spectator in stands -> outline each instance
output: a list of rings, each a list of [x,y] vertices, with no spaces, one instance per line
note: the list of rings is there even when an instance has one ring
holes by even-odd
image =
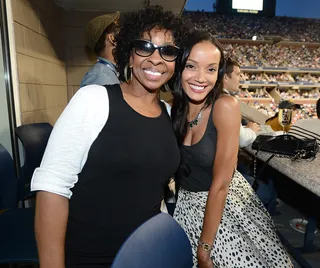
[[[223,80],[223,88],[225,93],[227,94],[231,94],[235,93],[239,91],[240,77],[240,64],[236,61],[230,58],[229,57],[226,61],[226,65],[225,72]],[[253,122],[249,122],[245,127],[241,125],[240,128],[240,140],[239,145],[241,148],[247,146],[253,142],[256,138],[256,134],[260,129],[259,125]]]
[[[288,132],[291,126],[291,125],[283,127],[280,124],[278,118],[278,111],[274,116],[266,120],[266,125],[268,125],[275,131],[284,131]],[[302,107],[298,104],[295,104],[289,101],[285,100],[285,101],[280,102],[278,107],[280,108],[278,109],[292,109],[295,111],[296,109],[300,109]]]
[[[299,138],[304,138],[317,139],[318,144],[320,145],[320,98],[319,98],[316,104],[316,108],[317,116],[319,118],[311,119],[301,119],[297,121],[294,125],[292,125],[289,131],[289,134],[293,135]]]
[[[81,83],[81,87],[92,84],[103,85],[118,84],[119,82],[118,75],[113,55],[113,51],[115,47],[115,35],[118,30],[118,22],[120,15],[119,11],[115,13],[108,14],[97,17],[90,21],[85,30],[85,34],[87,42],[88,47],[93,51],[98,58],[97,62],[85,75]]]

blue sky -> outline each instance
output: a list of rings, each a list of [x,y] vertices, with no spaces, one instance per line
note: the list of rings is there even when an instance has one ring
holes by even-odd
[[[277,0],[276,15],[279,16],[299,17],[316,18],[320,18],[320,0]],[[203,9],[207,11],[212,11],[212,7],[214,0],[188,0],[186,6],[186,10],[201,10]],[[269,1],[265,0],[263,1]]]

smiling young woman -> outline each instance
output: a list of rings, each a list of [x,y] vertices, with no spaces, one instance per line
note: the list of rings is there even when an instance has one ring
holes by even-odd
[[[181,46],[185,51],[177,63],[172,112],[173,125],[180,149],[182,162],[176,176],[180,185],[174,217],[187,233],[193,247],[194,267],[206,268],[219,267],[247,268],[252,266],[267,267],[293,267],[290,259],[277,236],[271,218],[249,184],[236,169],[239,142],[240,120],[241,116],[238,102],[235,98],[222,94],[222,82],[224,74],[224,55],[220,43],[207,32],[196,32],[188,36],[186,43]]]

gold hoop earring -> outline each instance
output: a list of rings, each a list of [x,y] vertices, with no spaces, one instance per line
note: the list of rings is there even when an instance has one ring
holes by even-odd
[[[129,67],[129,64],[127,64],[124,69],[124,74],[125,82],[127,82],[131,80],[132,78],[132,67]]]

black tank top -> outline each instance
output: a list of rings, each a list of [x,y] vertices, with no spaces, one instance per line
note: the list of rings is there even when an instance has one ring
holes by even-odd
[[[132,231],[144,222],[160,212],[160,204],[164,196],[164,186],[177,169],[180,161],[180,155],[174,134],[171,121],[164,105],[161,101],[162,114],[157,118],[148,118],[138,113],[125,102],[119,85],[107,86],[110,106],[109,115],[107,122],[90,148],[87,160],[79,176],[79,180],[72,190],[73,194],[69,206],[69,215],[66,238],[66,261],[67,267],[81,267],[85,268],[108,267],[112,262],[119,248]]]
[[[186,190],[193,192],[205,191],[209,191],[212,182],[213,170],[213,166],[216,150],[217,136],[217,132],[215,127],[213,123],[212,111],[211,109],[206,129],[204,134],[200,141],[194,145],[188,146],[183,145],[181,148],[181,155],[185,162],[189,167],[191,172],[188,176],[183,172],[179,170],[180,187]]]

